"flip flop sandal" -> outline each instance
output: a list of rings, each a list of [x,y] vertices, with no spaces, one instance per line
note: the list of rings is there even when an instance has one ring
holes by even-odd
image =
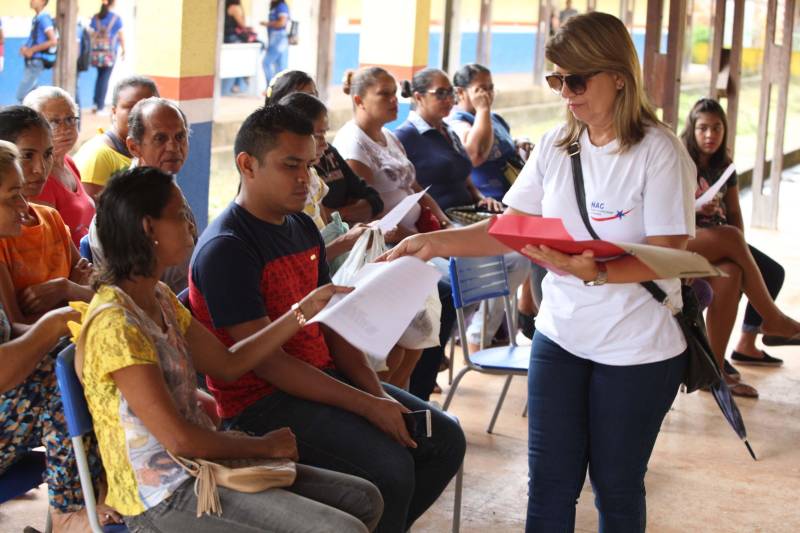
[[[733,351],[731,355],[731,359],[739,364],[759,366],[766,366],[775,367],[783,365],[783,360],[769,355],[765,351],[761,351],[763,358],[753,357],[737,351]]]
[[[742,382],[736,383],[729,383],[728,385],[732,395],[745,398],[754,398],[754,399],[759,397],[758,391],[753,387],[747,384]]]

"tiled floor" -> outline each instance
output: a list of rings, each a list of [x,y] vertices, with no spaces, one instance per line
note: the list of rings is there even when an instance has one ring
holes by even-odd
[[[800,347],[771,348],[769,352],[787,361],[782,369],[742,368],[745,379],[760,389],[761,399],[738,401],[759,461],[754,463],[720,415],[708,393],[680,394],[666,419],[654,452],[647,479],[649,532],[760,532],[771,533],[800,531],[800,400]],[[524,380],[518,378],[513,383],[493,436],[484,432],[502,384],[502,378],[471,375],[465,378],[451,410],[459,416],[469,441],[465,467],[461,531],[498,533],[523,531],[527,477],[526,454],[526,419],[520,417],[526,396]],[[778,303],[793,316],[800,317],[800,229],[795,208],[800,203],[800,168],[786,172],[782,188],[780,232],[748,229],[748,240],[780,261],[787,270],[787,281]],[[42,487],[24,498],[0,506],[0,532],[20,532],[25,525],[43,526],[46,492]],[[452,485],[434,506],[413,528],[414,533],[443,533],[449,531],[453,505]],[[577,506],[577,530],[596,531],[597,523],[591,491],[587,484]],[[749,197],[743,195],[744,216],[749,216]],[[446,387],[446,374],[440,374],[440,384]]]

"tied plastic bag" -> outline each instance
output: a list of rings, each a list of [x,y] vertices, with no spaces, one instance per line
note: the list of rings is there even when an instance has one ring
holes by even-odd
[[[336,211],[331,214],[331,222],[321,229],[320,232],[325,243],[327,245],[337,238],[347,233],[350,229],[348,224],[341,219],[340,212]],[[334,275],[346,260],[350,252],[346,252],[336,257],[328,257],[328,262],[330,274]]]
[[[397,344],[404,348],[411,349],[422,349],[440,345],[439,335],[440,331],[441,303],[439,298],[438,291],[433,291],[426,299],[424,309],[415,316],[410,324],[398,341]]]
[[[365,264],[373,262],[378,257],[387,250],[383,235],[381,231],[375,228],[369,228],[360,236],[351,250],[347,258],[332,277],[332,282],[337,285],[346,286],[351,286],[356,275]]]

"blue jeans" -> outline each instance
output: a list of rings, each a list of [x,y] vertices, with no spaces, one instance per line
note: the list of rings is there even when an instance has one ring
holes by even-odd
[[[645,532],[646,512],[644,479],[648,462],[662,422],[675,397],[686,366],[686,354],[656,363],[627,366],[604,365],[574,356],[537,331],[534,337],[529,374],[529,465],[530,475],[526,533],[573,532],[575,524],[575,509],[588,467],[599,514],[599,531],[609,533]]]
[[[289,44],[287,35],[285,31],[274,32],[269,36],[267,48],[263,61],[263,68],[267,85],[277,73],[287,69]]]
[[[109,81],[113,69],[113,65],[106,67],[96,67],[97,75],[94,91],[93,102],[98,111],[103,110],[105,104]]]
[[[38,86],[38,79],[44,68],[43,61],[40,59],[26,59],[22,78],[19,83],[16,95],[17,101],[21,104],[27,94]]]
[[[375,531],[403,533],[433,504],[457,471],[463,459],[466,445],[464,434],[456,422],[438,410],[432,409],[432,437],[417,439],[418,448],[412,449],[403,446],[362,417],[335,407],[305,400],[280,392],[275,392],[254,403],[236,417],[225,421],[227,426],[253,434],[260,435],[281,427],[289,426],[296,435],[301,463],[365,478],[377,486],[383,496],[384,506],[383,515]],[[411,410],[429,409],[429,405],[408,393],[385,383],[383,388],[394,398]]]

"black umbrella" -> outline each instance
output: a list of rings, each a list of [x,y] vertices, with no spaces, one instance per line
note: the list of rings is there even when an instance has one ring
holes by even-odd
[[[747,439],[746,429],[739,409],[725,380],[721,379],[717,384],[711,386],[710,390],[714,398],[725,418],[739,437],[744,443],[753,460],[757,460],[753,450]]]

